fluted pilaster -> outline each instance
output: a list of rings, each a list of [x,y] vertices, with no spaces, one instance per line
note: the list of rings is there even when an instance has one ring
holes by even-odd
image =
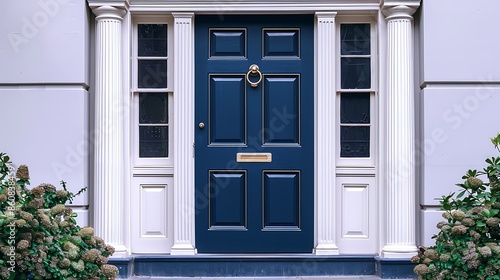
[[[317,34],[317,64],[316,68],[317,84],[317,111],[316,120],[317,124],[316,135],[316,173],[317,199],[316,209],[317,217],[317,229],[315,253],[318,255],[336,255],[340,253],[336,244],[336,229],[335,192],[336,146],[332,144],[333,139],[336,139],[335,130],[335,126],[331,124],[336,117],[335,94],[335,71],[336,39],[335,12],[316,12]]]
[[[173,13],[174,19],[174,115],[175,122],[174,131],[174,166],[175,170],[174,181],[174,244],[171,250],[171,255],[192,255],[196,253],[194,245],[195,238],[194,193],[194,160],[193,156],[194,132],[194,40],[193,13]]]
[[[127,11],[121,7],[107,6],[93,6],[93,11],[96,16],[97,23],[96,27],[95,96],[95,127],[96,133],[95,137],[94,192],[94,224],[96,235],[100,236],[108,243],[115,247],[117,253],[126,252],[124,236],[125,229],[124,212],[124,141],[124,122],[121,107],[125,95],[122,89],[122,52],[121,48],[122,18]]]
[[[412,15],[418,6],[392,5],[386,1],[384,12],[387,22],[387,104],[387,166],[385,196],[386,200],[385,219],[386,226],[385,243],[382,252],[384,257],[392,258],[411,257],[417,251],[416,242],[416,217],[415,201],[416,197],[415,182],[415,146],[414,133],[415,129],[414,108],[414,75],[413,30]]]

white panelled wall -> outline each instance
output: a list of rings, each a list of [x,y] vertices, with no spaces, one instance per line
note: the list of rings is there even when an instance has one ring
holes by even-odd
[[[196,255],[195,232],[194,170],[193,144],[194,140],[194,28],[197,11],[220,13],[220,6],[186,1],[151,5],[143,4],[134,5],[134,1],[106,1],[88,0],[96,16],[96,59],[93,65],[96,72],[96,130],[105,132],[96,137],[95,165],[95,194],[94,221],[97,233],[123,252],[158,253],[170,253],[174,255]],[[353,13],[372,17],[381,11],[378,1],[364,1],[360,4],[324,4],[322,0],[313,6],[309,1],[288,3],[278,1],[270,8],[276,12],[316,13],[315,30],[315,139],[315,248],[311,248],[314,253],[320,255],[353,254],[381,254],[389,258],[409,257],[416,252],[414,147],[413,54],[413,25],[411,16],[418,7],[419,1],[385,1],[382,6],[387,22],[387,31],[378,31],[373,42],[387,40],[387,49],[383,51],[378,63],[386,65],[387,73],[373,76],[385,78],[375,82],[388,89],[372,96],[383,96],[386,101],[387,112],[381,112],[379,119],[388,121],[373,124],[383,128],[387,142],[375,142],[375,149],[388,150],[387,156],[374,161],[388,166],[371,166],[368,173],[359,172],[349,173],[350,167],[339,173],[336,160],[338,153],[336,145],[337,134],[335,125],[338,118],[336,84],[338,64],[337,17],[341,14],[346,17]],[[127,79],[119,69],[130,61],[122,59],[133,55],[122,54],[121,37],[132,33],[133,24],[122,24],[122,17],[127,11],[146,17],[145,11],[154,12],[154,17],[163,14],[173,17],[173,36],[169,34],[169,40],[173,40],[173,104],[173,134],[170,138],[173,145],[173,174],[154,174],[126,177],[132,167],[123,165],[134,156],[126,141],[129,121],[121,119],[119,104],[128,98],[128,90],[120,87]],[[249,13],[269,12],[265,6],[234,4],[234,10],[244,10]],[[144,213],[126,218],[123,210],[129,206]],[[132,188],[129,196],[124,188]],[[130,240],[124,232],[132,232]],[[377,182],[383,182],[384,186],[377,186]],[[380,196],[384,202],[377,202]],[[383,174],[377,170],[387,170]]]

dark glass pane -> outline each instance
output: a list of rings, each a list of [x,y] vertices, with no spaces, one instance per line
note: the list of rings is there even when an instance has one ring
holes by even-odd
[[[341,148],[340,157],[370,157],[370,152],[369,148],[370,146],[370,127],[366,126],[341,126]]]
[[[138,56],[161,56],[163,57],[167,56],[167,24],[138,24]]]
[[[167,88],[167,60],[138,60],[138,88]]]
[[[370,58],[341,58],[341,89],[367,89],[371,87]]]
[[[340,32],[341,34],[341,55],[370,55],[370,24],[342,24]]]
[[[341,113],[341,123],[370,123],[370,93],[342,93],[341,96],[340,115]]]
[[[168,157],[168,126],[139,126],[139,156],[144,158],[147,157]]]
[[[166,93],[140,93],[139,98],[139,123],[144,124],[146,123],[151,124],[157,124],[159,123],[164,124],[168,124],[168,97]]]

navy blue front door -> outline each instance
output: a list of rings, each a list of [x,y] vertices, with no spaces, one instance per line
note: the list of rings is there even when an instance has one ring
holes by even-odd
[[[203,16],[196,16],[195,42],[196,46],[195,121],[196,247],[200,253],[259,253],[300,252],[311,253],[313,249],[314,217],[314,148],[313,15],[303,15]],[[257,65],[259,70],[249,71],[252,64]]]

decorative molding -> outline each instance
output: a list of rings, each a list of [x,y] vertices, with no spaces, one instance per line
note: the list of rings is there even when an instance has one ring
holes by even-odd
[[[193,152],[194,138],[194,47],[194,27],[193,25],[194,13],[173,13],[174,21],[174,116],[175,121],[173,138],[174,147],[174,166],[175,170],[174,181],[174,244],[171,250],[171,255],[193,255],[197,253],[194,245],[195,239],[195,229],[194,176],[194,156]]]
[[[93,9],[97,7],[105,6],[109,6],[119,8],[126,10],[130,7],[130,1],[128,0],[104,0],[106,1],[100,0],[87,0],[89,7]]]
[[[389,1],[395,5],[384,6],[387,17],[387,119],[386,127],[387,131],[387,154],[385,200],[386,204],[385,215],[385,245],[382,250],[383,257],[390,258],[400,258],[411,257],[417,252],[416,241],[416,218],[415,201],[416,197],[415,180],[415,153],[414,80],[413,27],[411,14],[416,10],[416,6],[405,6],[400,3],[413,3],[417,1],[401,1],[397,2]]]
[[[336,209],[335,205],[336,197],[336,183],[335,173],[336,165],[335,161],[336,155],[336,146],[332,144],[332,139],[336,139],[336,127],[331,125],[336,116],[335,95],[335,78],[336,37],[335,12],[316,12],[317,30],[316,55],[317,53],[315,74],[316,78],[316,131],[315,135],[317,152],[316,153],[315,180],[317,198],[315,207],[317,225],[315,254],[320,255],[339,255],[339,250],[336,244]]]
[[[386,20],[397,19],[412,19],[412,16],[416,11],[420,5],[420,0],[397,1],[389,0],[390,1],[385,0],[381,6],[381,10],[386,17]]]
[[[153,0],[147,1],[132,0],[131,3],[130,11],[135,12],[181,12],[185,11],[200,12],[214,12],[222,15],[224,14],[248,12],[257,13],[270,13],[283,12],[298,13],[324,11],[326,12],[335,10],[340,12],[345,11],[372,12],[378,12],[380,5],[378,0],[359,0],[354,2],[349,0],[338,1],[320,0],[310,1],[306,0],[284,1],[272,1],[268,2],[256,0],[250,1],[209,0],[205,1],[194,0],[174,1]]]
[[[97,21],[108,20],[115,20],[122,21],[124,15],[128,12],[124,9],[120,7],[106,6],[99,6],[97,7],[93,7],[92,10],[95,15],[96,15],[96,19]]]
[[[125,244],[125,194],[125,157],[125,115],[122,108],[126,102],[122,90],[123,79],[122,68],[122,25],[121,21],[127,10],[120,7],[91,5],[93,10],[97,17],[96,33],[95,92],[95,127],[96,133],[95,137],[94,188],[94,225],[96,234],[115,247],[118,256],[128,253]]]

